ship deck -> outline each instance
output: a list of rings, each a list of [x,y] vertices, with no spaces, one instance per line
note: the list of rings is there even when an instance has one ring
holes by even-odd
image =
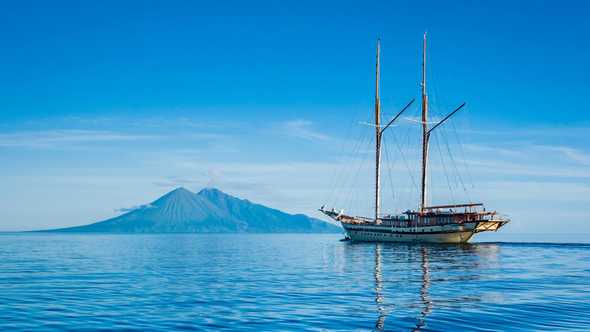
[[[397,215],[387,215],[377,220],[371,218],[356,216],[351,216],[332,210],[329,211],[320,209],[320,211],[335,220],[340,222],[346,230],[381,232],[406,233],[422,233],[455,232],[470,231],[474,233],[486,231],[496,231],[509,222],[509,219],[498,216],[495,211],[478,211],[465,209],[464,211],[442,210],[428,210],[425,212],[407,211],[403,214]]]

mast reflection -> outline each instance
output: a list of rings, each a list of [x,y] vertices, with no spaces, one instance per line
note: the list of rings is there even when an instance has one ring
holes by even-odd
[[[383,331],[385,327],[385,323],[388,313],[387,307],[384,302],[383,290],[382,261],[382,243],[376,243],[375,250],[375,266],[374,270],[375,290],[375,302],[377,307],[378,315],[375,325],[375,331]],[[413,331],[420,331],[425,325],[426,318],[432,311],[433,304],[429,294],[430,280],[430,275],[428,253],[428,247],[421,247],[421,258],[422,280],[420,291],[420,299],[423,305],[417,324]]]
[[[425,325],[425,320],[428,315],[432,310],[432,302],[429,293],[430,279],[430,275],[428,255],[428,250],[426,247],[422,247],[421,250],[422,261],[421,265],[422,269],[422,285],[420,291],[420,296],[423,307],[415,329],[413,331],[420,331]]]
[[[410,330],[417,331],[427,329],[428,321],[436,307],[443,307],[454,305],[459,302],[464,304],[481,301],[481,294],[477,293],[460,292],[456,294],[444,294],[436,296],[436,305],[433,296],[432,284],[437,280],[452,284],[478,281],[488,268],[497,266],[499,247],[494,244],[468,244],[447,246],[423,244],[391,244],[378,242],[374,244],[360,243],[349,243],[349,248],[362,248],[374,250],[374,267],[373,271],[374,285],[374,302],[377,313],[374,323],[374,329],[378,331],[389,330],[403,327]],[[408,325],[407,312],[414,312],[413,324]],[[395,321],[396,316],[393,308],[399,308],[399,315],[400,321]],[[433,279],[433,267],[437,272],[437,279]],[[360,250],[351,250],[357,254]],[[407,278],[413,274],[415,278]],[[414,292],[408,291],[415,288]],[[356,259],[362,259],[361,255]],[[417,271],[419,276],[414,275]]]
[[[376,243],[375,250],[375,267],[374,271],[375,287],[375,301],[379,315],[375,325],[375,330],[382,331],[384,327],[385,320],[387,316],[386,308],[383,303],[384,302],[383,291],[382,268],[381,256],[382,248],[382,243]]]

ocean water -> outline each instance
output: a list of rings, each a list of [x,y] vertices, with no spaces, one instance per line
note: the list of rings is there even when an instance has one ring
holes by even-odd
[[[120,235],[2,234],[0,238],[0,330],[169,330],[173,329],[262,331],[269,330],[422,330],[426,331],[489,330],[519,331],[560,330],[590,331],[590,245],[562,244],[483,243],[467,245],[418,245],[339,242],[340,235]]]

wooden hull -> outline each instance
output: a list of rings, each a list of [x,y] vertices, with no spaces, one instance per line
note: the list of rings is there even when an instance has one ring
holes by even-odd
[[[367,242],[410,242],[433,243],[465,243],[469,241],[475,233],[476,223],[467,223],[460,225],[429,226],[419,227],[411,227],[405,228],[366,224],[362,225],[343,223],[341,224],[352,241]]]

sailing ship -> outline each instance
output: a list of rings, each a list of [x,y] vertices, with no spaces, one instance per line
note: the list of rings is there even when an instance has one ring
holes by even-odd
[[[325,209],[323,205],[319,210],[329,217],[341,223],[349,239],[355,241],[419,242],[446,243],[466,243],[477,233],[487,231],[496,231],[508,223],[509,219],[500,215],[495,211],[486,211],[483,203],[450,204],[433,206],[427,206],[427,181],[429,141],[432,132],[442,125],[466,105],[462,104],[429,129],[428,124],[428,99],[426,87],[426,57],[427,37],[425,32],[423,40],[422,65],[421,98],[422,155],[421,162],[421,183],[420,204],[418,209],[408,210],[401,214],[395,215],[381,215],[381,153],[382,135],[410,106],[415,100],[410,101],[393,119],[384,125],[381,124],[381,107],[379,94],[380,72],[380,40],[377,41],[376,60],[375,121],[375,188],[374,217],[350,216],[334,209]]]

